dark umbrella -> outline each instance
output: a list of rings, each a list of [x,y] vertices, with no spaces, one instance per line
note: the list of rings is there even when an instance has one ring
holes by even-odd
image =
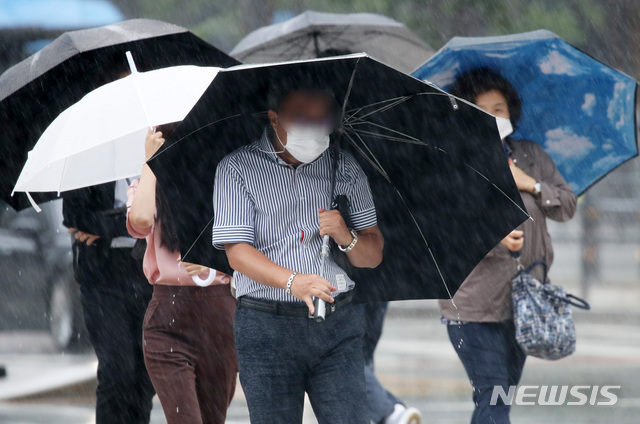
[[[0,76],[0,120],[3,124],[0,142],[0,167],[2,174],[0,181],[0,192],[2,200],[17,209],[27,208],[30,204],[23,192],[11,197],[11,192],[30,151],[49,124],[63,111],[99,86],[112,81],[128,70],[125,52],[131,51],[139,71],[144,71],[176,65],[231,66],[238,62],[194,35],[184,28],[160,21],[138,19],[98,28],[68,32],[62,35],[40,51],[9,69]],[[57,193],[40,193],[33,196],[38,203],[57,197]]]
[[[353,52],[364,52],[375,58],[404,72],[409,72],[433,54],[434,50],[415,35],[403,24],[385,16],[370,13],[342,14],[307,11],[284,22],[263,27],[255,30],[242,39],[230,54],[245,63],[264,63],[288,60],[310,59],[322,56],[330,56]]]
[[[380,227],[386,239],[383,264],[373,271],[351,269],[361,300],[385,300],[423,298],[450,298],[475,266],[504,236],[528,217],[509,169],[493,117],[467,103],[459,102],[442,91],[383,64],[364,54],[326,59],[266,65],[244,65],[220,71],[198,103],[149,163],[169,199],[180,239],[181,252],[185,260],[226,270],[224,255],[211,247],[212,191],[216,166],[224,155],[260,136],[267,123],[264,113],[268,108],[268,89],[274,81],[292,88],[313,82],[332,91],[339,103],[344,105],[344,118],[335,134],[342,134],[342,145],[354,154],[368,176],[377,207]],[[369,281],[372,271],[377,277]]]

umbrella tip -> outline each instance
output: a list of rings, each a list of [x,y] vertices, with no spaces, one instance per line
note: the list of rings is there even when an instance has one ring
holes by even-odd
[[[452,106],[453,110],[458,110],[459,108],[459,106],[457,102],[455,97],[453,96],[449,96],[449,99]]]
[[[26,195],[30,203],[37,213],[39,213],[42,211],[41,209],[34,200],[29,192],[25,192]]]
[[[130,51],[128,51],[126,52],[126,56],[130,69],[131,73],[137,73],[137,69],[132,55]]]

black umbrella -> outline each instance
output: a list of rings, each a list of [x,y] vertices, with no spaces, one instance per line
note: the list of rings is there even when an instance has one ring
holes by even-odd
[[[2,136],[0,140],[0,168],[2,175],[0,182],[0,198],[17,209],[28,207],[30,203],[22,192],[11,197],[11,192],[30,151],[46,128],[58,115],[85,95],[99,86],[112,81],[128,70],[125,52],[131,50],[139,72],[176,65],[233,66],[238,62],[191,33],[187,29],[164,22],[142,19],[136,19],[102,27],[65,33],[40,51],[9,69],[0,76],[0,121],[2,125]],[[33,196],[38,203],[57,197],[57,193],[40,193]]]
[[[340,104],[344,104],[344,118],[336,134],[342,133],[342,146],[352,152],[367,174],[377,208],[380,228],[386,239],[383,264],[375,270],[349,270],[357,285],[361,301],[423,298],[450,298],[475,266],[501,239],[527,217],[500,141],[494,118],[470,104],[459,101],[440,90],[383,64],[363,54],[335,58],[266,65],[243,65],[221,71],[188,116],[167,139],[165,145],[149,163],[171,202],[184,260],[224,269],[224,253],[215,251],[211,245],[212,193],[216,165],[226,153],[259,137],[268,123],[263,112],[268,109],[269,87],[274,84],[296,87],[312,82],[331,90]]]

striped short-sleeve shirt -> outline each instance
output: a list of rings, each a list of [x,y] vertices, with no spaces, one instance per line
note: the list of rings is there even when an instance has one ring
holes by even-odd
[[[214,219],[212,241],[216,248],[223,249],[225,244],[242,242],[250,244],[275,263],[300,273],[311,273],[320,274],[320,254],[322,239],[319,234],[318,208],[328,209],[331,172],[331,154],[327,150],[315,161],[295,168],[279,158],[274,150],[266,130],[260,139],[239,149],[222,159],[216,171],[214,194]],[[350,218],[354,230],[358,231],[377,225],[375,208],[366,175],[353,157],[341,150],[338,163],[338,170],[334,195],[346,194],[350,204]],[[281,289],[261,284],[240,273],[234,273],[238,297],[246,295],[256,298],[294,302],[298,300]],[[354,288],[354,283],[330,256],[326,261],[324,277],[339,289],[334,296]]]

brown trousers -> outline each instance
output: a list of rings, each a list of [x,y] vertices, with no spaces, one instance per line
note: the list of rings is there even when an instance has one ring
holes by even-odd
[[[217,285],[205,287],[156,285],[144,319],[143,330],[144,357],[147,370],[161,402],[168,424],[224,424],[227,410],[234,395],[236,383],[237,361],[233,332],[233,316],[235,309],[235,300],[231,295],[228,286]]]

